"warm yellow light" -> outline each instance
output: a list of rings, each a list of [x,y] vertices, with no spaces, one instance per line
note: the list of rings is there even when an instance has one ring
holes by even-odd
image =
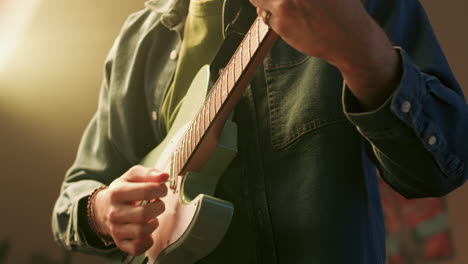
[[[9,59],[14,53],[16,47],[27,27],[31,19],[41,0],[4,0],[0,5],[0,72],[4,71]]]

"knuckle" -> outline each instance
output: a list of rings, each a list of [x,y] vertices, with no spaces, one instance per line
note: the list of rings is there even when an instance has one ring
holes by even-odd
[[[131,255],[136,256],[141,254],[139,249],[135,246],[133,244],[131,248],[130,248],[128,253]]]
[[[142,238],[146,237],[147,236],[152,232],[151,228],[148,228],[148,225],[143,225],[138,228],[136,234],[137,232],[137,237]]]
[[[135,246],[136,244],[136,247],[137,253],[141,254],[143,253],[152,246],[153,242],[152,238],[150,237],[148,237],[144,239],[137,240]]]
[[[159,224],[157,221],[151,221],[147,223],[145,228],[148,235],[152,234],[157,228]]]
[[[116,239],[114,239],[115,245],[121,250],[130,254],[131,253],[127,251],[125,245],[122,240]]]
[[[151,218],[150,211],[145,208],[146,207],[141,207],[141,209],[138,213],[136,217],[136,220],[141,223],[143,223],[150,219]]]
[[[142,172],[144,169],[145,171],[145,167],[144,167],[141,165],[135,165],[131,167],[128,171],[129,174],[132,175],[138,174]]]
[[[107,190],[108,196],[109,196],[109,200],[114,203],[114,202],[118,201],[118,199],[120,195],[120,188],[118,187],[113,187],[115,188],[111,188]]]
[[[108,218],[109,222],[114,224],[119,222],[120,217],[120,213],[114,208],[113,208],[109,210],[108,214]]]
[[[122,237],[122,233],[119,227],[118,229],[115,225],[111,225],[109,228],[110,234],[113,238],[117,238],[118,239]]]
[[[156,201],[155,203],[157,215],[158,215],[162,214],[165,210],[165,206],[164,202],[163,202],[159,200],[160,201]]]
[[[148,183],[147,183],[142,187],[142,191],[146,194],[144,195],[152,196],[154,195],[155,189],[156,189],[154,184]],[[150,198],[149,196],[148,198]]]
[[[153,225],[153,231],[157,229],[159,226],[159,221],[156,217],[152,223]]]
[[[152,244],[152,240],[150,241],[147,240],[149,239],[138,239],[140,240],[135,240],[132,242],[128,251],[128,253],[134,256],[140,255],[144,253],[147,249],[149,249]]]
[[[168,191],[168,189],[166,185],[160,185],[160,187],[161,197],[165,197],[167,195]]]

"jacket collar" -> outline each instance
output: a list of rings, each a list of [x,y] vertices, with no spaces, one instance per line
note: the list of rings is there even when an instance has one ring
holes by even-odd
[[[188,12],[189,0],[148,0],[145,2],[145,6],[150,9],[154,12],[162,14],[161,19],[161,23],[169,29],[174,30],[178,32],[183,32],[183,28],[185,19]]]

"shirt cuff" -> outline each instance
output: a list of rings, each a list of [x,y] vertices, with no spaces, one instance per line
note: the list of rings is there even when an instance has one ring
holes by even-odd
[[[422,81],[416,77],[420,74],[414,74],[415,68],[407,54],[400,47],[395,47],[401,57],[403,72],[398,86],[392,94],[387,99],[384,103],[374,110],[366,112],[361,111],[360,104],[358,100],[352,93],[344,82],[342,98],[343,110],[348,119],[355,125],[362,135],[369,137],[377,137],[382,138],[411,133],[413,133],[413,129],[410,129],[408,125],[412,123],[410,119],[414,118],[419,113],[418,104],[411,101],[416,100],[422,91],[413,88],[422,86],[414,83]]]
[[[89,226],[87,215],[87,200],[92,191],[104,184],[91,180],[87,180],[80,182],[73,183],[73,187],[69,187],[67,197],[74,197],[73,201],[63,202],[63,205],[56,205],[54,212],[58,216],[54,217],[53,228],[59,243],[63,245],[67,249],[80,251],[81,252],[96,255],[107,255],[112,252],[116,251],[116,247],[106,247],[96,242],[95,235]]]

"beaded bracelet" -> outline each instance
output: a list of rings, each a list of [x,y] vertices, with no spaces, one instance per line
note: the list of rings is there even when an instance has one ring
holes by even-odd
[[[106,186],[102,186],[100,187],[95,189],[92,193],[88,198],[87,208],[87,212],[88,222],[91,228],[95,233],[97,236],[106,247],[114,244],[113,240],[110,236],[106,236],[101,233],[99,228],[95,220],[95,214],[93,204],[95,200],[98,193],[99,192],[103,190],[109,188]]]

